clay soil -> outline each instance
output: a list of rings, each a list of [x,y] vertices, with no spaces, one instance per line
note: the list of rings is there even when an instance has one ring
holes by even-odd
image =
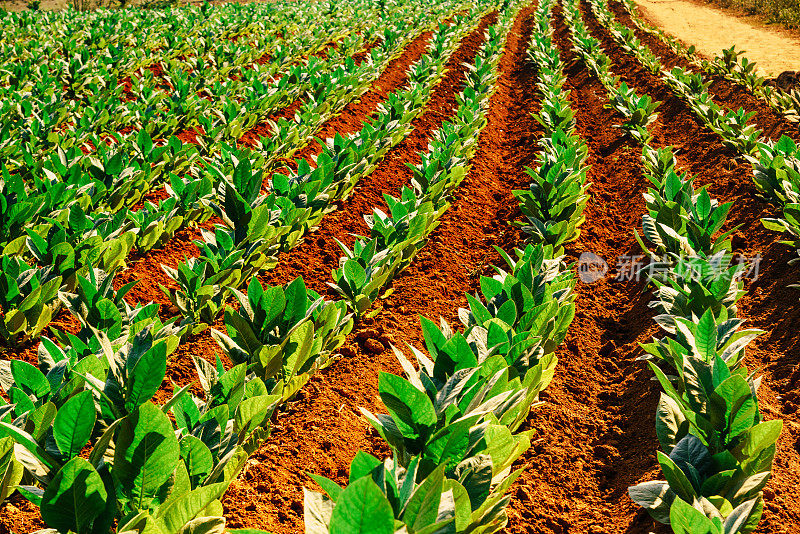
[[[535,431],[532,447],[518,463],[526,469],[512,488],[507,533],[647,534],[669,532],[642,512],[626,495],[629,485],[659,477],[654,418],[659,389],[647,367],[635,359],[643,353],[638,344],[658,334],[648,303],[652,297],[643,280],[627,277],[617,260],[641,253],[633,235],[644,211],[641,148],[614,126],[623,119],[607,108],[604,88],[576,58],[560,8],[554,10],[555,41],[566,64],[567,84],[578,130],[589,146],[591,196],[580,238],[566,248],[571,261],[588,251],[606,260],[610,269],[601,281],[577,284],[576,317],[562,346],[555,378],[525,425]],[[359,406],[378,413],[384,410],[376,392],[379,371],[401,373],[389,345],[423,347],[419,315],[458,325],[457,308],[466,305],[465,293],[477,290],[480,276],[492,274],[491,264],[502,265],[493,245],[509,250],[525,238],[511,222],[522,219],[512,192],[530,184],[524,168],[535,164],[541,128],[531,115],[539,110],[536,76],[527,59],[526,48],[533,30],[534,4],[522,10],[511,32],[500,65],[501,75],[470,171],[452,199],[452,205],[415,261],[392,282],[390,294],[380,300],[376,317],[359,322],[334,363],[319,373],[274,420],[271,437],[250,460],[241,477],[232,484],[223,501],[229,528],[259,528],[280,534],[303,532],[303,487],[315,488],[308,471],[346,483],[349,463],[359,449],[384,458],[390,451],[359,414]],[[749,166],[723,147],[718,137],[697,122],[689,109],[660,82],[619,49],[583,4],[583,18],[613,62],[612,71],[638,91],[662,102],[653,130],[655,146],[674,146],[680,166],[721,201],[734,203],[727,225],[739,227],[733,239],[734,250],[748,258],[760,256],[759,278],[747,281],[739,312],[749,325],[766,331],[748,352],[748,365],[764,377],[759,397],[765,418],[785,420],[772,478],[765,491],[765,510],[758,534],[800,534],[800,393],[800,292],[786,287],[800,281],[800,275],[786,264],[793,254],[758,222],[776,210],[756,197]],[[301,275],[313,289],[333,297],[325,285],[341,254],[333,237],[352,245],[356,235],[368,232],[362,216],[384,206],[383,193],[396,194],[412,175],[405,163],[416,163],[436,129],[453,114],[465,73],[464,63],[471,63],[496,15],[491,13],[461,42],[411,135],[388,153],[377,169],[295,249],[281,256],[277,267],[260,278],[264,284],[279,284]],[[406,85],[406,68],[424,53],[429,32],[412,41],[364,96],[322,127],[321,137],[357,131],[389,93]],[[130,297],[134,301],[167,303],[157,284],[169,285],[157,265],[175,265],[185,255],[195,255],[196,230],[182,232],[169,246],[146,257],[135,257],[118,282],[142,280]],[[723,80],[715,80],[710,90],[722,105],[757,111],[756,120],[767,136],[796,135],[796,130],[744,90]],[[207,332],[182,345],[172,359],[162,393],[166,399],[174,387],[196,380],[190,353],[213,359],[217,349]],[[18,496],[0,507],[0,532],[30,532],[44,526],[33,507]],[[682,63],[653,37],[638,34],[669,65]],[[76,327],[63,313],[55,321],[60,329]],[[9,355],[33,361],[36,347]],[[625,24],[632,23],[615,1],[612,7]],[[310,145],[298,155],[311,159],[318,149]]]

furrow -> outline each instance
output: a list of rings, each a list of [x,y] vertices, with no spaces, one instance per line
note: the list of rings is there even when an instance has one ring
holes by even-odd
[[[524,459],[526,464],[511,505],[509,532],[559,533],[568,531],[595,533],[646,533],[653,522],[641,516],[627,496],[627,486],[651,475],[652,453],[655,436],[652,421],[658,394],[649,386],[647,372],[635,359],[639,354],[638,342],[646,340],[655,332],[642,282],[621,279],[617,259],[639,253],[632,231],[643,215],[641,196],[645,189],[641,176],[638,148],[627,142],[621,130],[613,127],[621,118],[605,106],[605,90],[576,59],[560,5],[554,9],[554,38],[567,68],[567,84],[579,134],[588,143],[592,199],[586,209],[580,238],[566,248],[573,258],[589,252],[609,262],[606,277],[593,283],[577,283],[576,316],[558,353],[559,362],[553,382],[541,396],[544,404],[532,413],[528,423],[540,436]]]

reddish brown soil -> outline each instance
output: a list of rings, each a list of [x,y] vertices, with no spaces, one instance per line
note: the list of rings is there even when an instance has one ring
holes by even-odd
[[[400,372],[391,351],[372,354],[364,349],[366,339],[376,339],[383,345],[407,342],[422,346],[417,316],[423,314],[434,319],[441,316],[452,323],[457,323],[456,308],[466,303],[464,293],[477,287],[479,275],[490,273],[489,265],[501,261],[491,245],[509,247],[521,238],[509,223],[516,215],[516,203],[510,191],[527,184],[527,177],[517,172],[497,172],[516,148],[505,143],[510,93],[515,82],[520,57],[524,57],[523,43],[515,36],[509,43],[512,58],[503,60],[502,90],[492,101],[487,128],[483,131],[473,168],[457,191],[452,206],[414,263],[393,282],[394,293],[381,303],[382,311],[376,318],[360,324],[343,353],[348,355],[313,379],[303,398],[292,405],[289,412],[281,416],[267,445],[255,455],[243,478],[231,487],[224,502],[231,526],[263,527],[279,533],[302,532],[302,487],[314,484],[303,473],[307,471],[323,474],[343,483],[347,477],[349,462],[359,448],[383,456],[387,451],[358,414],[358,406],[377,411],[382,409],[377,398],[377,370]],[[520,32],[523,19],[533,11],[528,8],[518,20],[515,31]]]
[[[577,283],[576,315],[564,344],[558,351],[559,361],[554,381],[541,397],[546,402],[532,413],[527,426],[536,430],[532,447],[522,460],[526,468],[516,486],[510,509],[510,533],[597,533],[648,532],[654,525],[627,497],[627,486],[652,476],[656,444],[653,418],[658,392],[649,381],[649,371],[634,359],[641,353],[637,344],[656,332],[647,304],[649,297],[641,282],[617,280],[616,257],[639,253],[631,230],[639,224],[645,207],[641,195],[644,189],[637,147],[625,141],[620,130],[610,126],[621,122],[619,116],[604,107],[605,91],[575,59],[560,9],[555,10],[555,39],[566,63],[571,104],[576,114],[577,131],[588,143],[592,198],[585,212],[586,220],[580,238],[568,247],[568,253],[575,257],[584,252],[593,252],[610,263],[608,277],[593,284]],[[520,94],[514,100],[523,103],[538,98],[531,81],[516,83]],[[509,133],[512,139],[535,125],[520,123]],[[518,150],[529,152],[536,148],[519,136]]]
[[[496,15],[487,15],[477,29],[463,39],[445,67],[446,74],[434,89],[423,114],[412,122],[413,131],[402,141],[388,152],[379,165],[369,176],[362,178],[349,198],[337,204],[337,210],[327,215],[318,231],[311,234],[296,248],[280,255],[278,266],[260,277],[265,284],[274,285],[286,283],[301,275],[308,286],[321,293],[329,293],[332,298],[337,294],[328,290],[326,283],[331,281],[331,270],[337,267],[342,251],[333,239],[338,239],[351,248],[355,240],[354,234],[369,235],[369,229],[362,216],[371,213],[374,208],[386,209],[383,193],[399,196],[402,185],[409,185],[412,174],[406,163],[415,164],[421,161],[420,154],[426,152],[431,136],[456,109],[456,96],[463,86],[466,72],[465,63],[472,63],[477,52],[484,39],[484,30],[495,21]],[[353,116],[349,114],[339,116],[350,120],[331,132],[346,132],[348,127],[353,128]]]

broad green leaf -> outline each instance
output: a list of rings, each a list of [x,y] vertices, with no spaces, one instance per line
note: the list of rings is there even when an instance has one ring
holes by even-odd
[[[133,507],[140,510],[148,508],[151,501],[161,487],[170,477],[180,459],[180,447],[171,423],[165,414],[153,404],[148,401],[123,420],[118,430],[118,436],[114,456],[114,471],[124,495],[131,499]]]
[[[341,493],[331,516],[330,534],[394,534],[394,517],[391,505],[381,490],[370,477],[363,477],[348,485]]]
[[[657,453],[658,461],[661,466],[663,474],[669,483],[672,490],[680,497],[684,499],[692,500],[698,495],[689,480],[680,468],[666,455],[659,451]]]
[[[346,279],[353,288],[357,289],[363,287],[367,277],[366,271],[364,269],[356,259],[346,260],[343,269],[343,273]]]
[[[160,387],[166,373],[166,343],[158,343],[140,357],[131,371],[126,386],[125,405],[126,411],[131,412],[146,401],[150,400]]]
[[[79,534],[90,531],[91,523],[104,511],[108,495],[100,476],[86,459],[78,457],[72,459],[63,466],[48,485],[43,496],[40,510],[43,518],[50,527],[57,529],[61,532],[75,532]]]
[[[212,502],[221,497],[229,483],[222,482],[198,488],[182,496],[165,509],[159,509],[157,515],[162,520],[166,527],[166,532],[177,532],[190,521],[198,517],[201,512]]]
[[[38,399],[50,394],[50,386],[44,374],[31,364],[21,360],[12,360],[10,366],[11,374],[17,387],[23,390],[27,395],[33,395]]]
[[[444,480],[444,466],[441,466],[425,478],[414,491],[406,505],[400,518],[413,532],[427,526],[435,523],[438,515],[439,505],[441,500]]]
[[[56,415],[53,426],[53,436],[62,455],[69,459],[77,455],[90,439],[96,420],[96,410],[92,394],[89,390],[84,390],[66,401]]]
[[[374,470],[381,467],[382,465],[381,461],[368,453],[359,450],[356,454],[351,462],[350,467],[349,481],[352,483],[358,479],[367,476],[371,476]]]
[[[381,372],[379,378],[379,394],[387,409],[407,437],[419,437],[420,427],[431,427],[437,423],[437,416],[432,402],[426,394],[413,386],[410,382],[399,376],[389,373]]]
[[[214,460],[211,452],[207,446],[198,438],[192,435],[186,435],[180,441],[180,455],[186,466],[187,472],[191,480],[192,487],[198,486],[203,479],[211,472],[214,466]]]
[[[670,522],[674,534],[722,534],[722,531],[713,524],[713,522],[699,511],[680,498],[676,498],[670,510]]]

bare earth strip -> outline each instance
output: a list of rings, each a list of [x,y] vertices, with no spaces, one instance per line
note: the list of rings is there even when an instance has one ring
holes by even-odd
[[[729,48],[735,44],[737,50],[746,50],[747,59],[757,62],[761,75],[774,77],[786,70],[800,70],[800,41],[792,38],[784,32],[754,25],[746,21],[709,6],[699,5],[687,0],[635,0],[644,16],[654,24],[689,45],[694,45],[701,54],[710,57],[719,55],[722,49]]]

